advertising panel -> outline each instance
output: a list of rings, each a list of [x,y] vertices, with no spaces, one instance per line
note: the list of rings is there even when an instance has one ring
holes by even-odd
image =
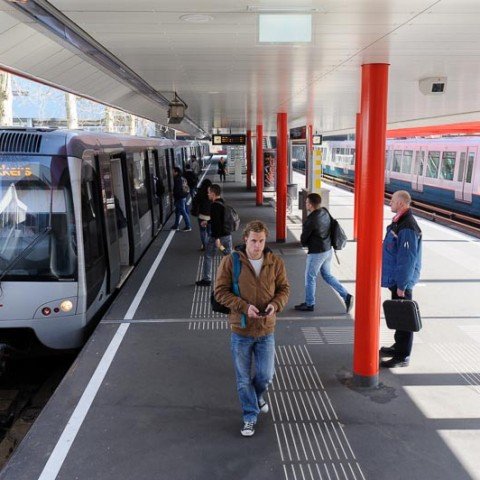
[[[263,154],[264,156],[264,191],[275,191],[276,175],[276,150],[271,149],[269,150],[264,150]]]

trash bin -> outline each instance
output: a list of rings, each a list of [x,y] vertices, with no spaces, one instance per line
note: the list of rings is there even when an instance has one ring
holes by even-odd
[[[306,198],[309,193],[309,191],[303,188],[302,188],[300,192],[298,194],[298,206],[302,211],[302,224],[306,219],[308,215],[308,213],[306,209],[305,202]]]

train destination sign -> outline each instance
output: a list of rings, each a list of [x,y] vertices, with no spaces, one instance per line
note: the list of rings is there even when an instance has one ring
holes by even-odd
[[[290,139],[293,140],[302,140],[306,139],[306,126],[300,126],[302,127],[291,128],[290,131]]]
[[[0,164],[0,177],[27,177],[33,175],[31,166],[14,165],[8,164]]]
[[[242,134],[233,134],[225,135],[216,134],[212,135],[212,145],[246,145],[246,135]]]

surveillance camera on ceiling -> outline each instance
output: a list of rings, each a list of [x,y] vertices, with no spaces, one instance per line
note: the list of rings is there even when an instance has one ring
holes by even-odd
[[[445,93],[446,89],[447,81],[447,77],[430,77],[419,80],[419,88],[421,92],[425,95],[439,95]]]
[[[168,115],[168,123],[171,124],[179,124],[183,120],[185,112],[185,104],[171,102],[169,106],[168,112],[167,117]]]

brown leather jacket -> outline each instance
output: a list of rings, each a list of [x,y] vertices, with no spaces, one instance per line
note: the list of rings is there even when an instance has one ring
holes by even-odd
[[[247,312],[249,304],[256,306],[260,311],[264,311],[269,303],[273,304],[278,312],[282,310],[288,301],[290,289],[283,260],[272,253],[270,249],[264,248],[264,261],[258,278],[245,253],[245,245],[236,250],[240,254],[241,270],[239,278],[239,287],[241,298],[232,293],[233,268],[233,260],[231,254],[222,259],[217,272],[215,286],[215,296],[217,301],[230,308],[229,320],[232,331],[241,335],[257,337],[273,333],[276,322],[276,314],[260,319],[247,318],[247,328],[241,328],[241,314]]]

